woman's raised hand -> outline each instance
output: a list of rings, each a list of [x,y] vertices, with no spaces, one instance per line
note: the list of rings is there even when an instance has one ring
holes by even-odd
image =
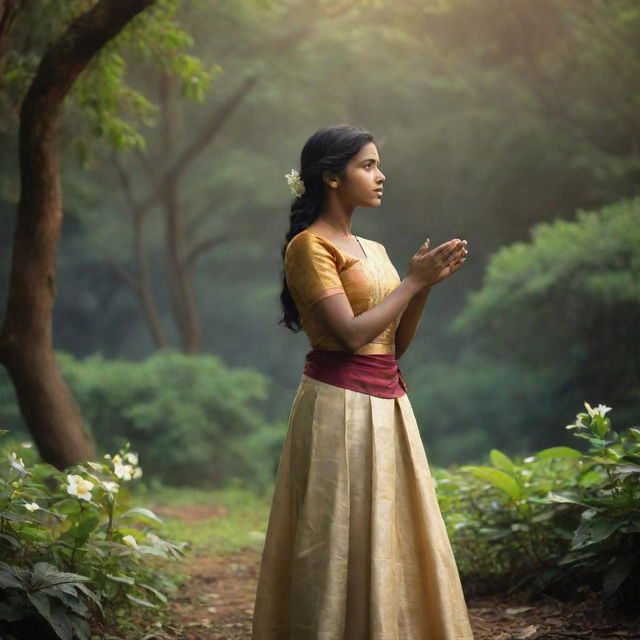
[[[408,276],[417,279],[422,282],[423,286],[433,286],[458,270],[462,265],[468,252],[466,248],[467,241],[456,238],[442,244],[429,252],[429,239],[423,244],[409,262]]]

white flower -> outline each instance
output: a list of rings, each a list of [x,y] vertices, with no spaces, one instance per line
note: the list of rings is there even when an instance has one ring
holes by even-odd
[[[31,503],[25,503],[23,506],[28,510],[31,512],[38,510],[40,507],[37,503],[33,502]]]
[[[612,408],[602,404],[599,404],[593,411],[603,417],[607,414],[606,413],[612,410]]]
[[[111,481],[102,481],[102,485],[107,492],[111,495],[113,495],[117,493],[119,489],[119,486],[117,482]]]
[[[587,402],[584,402],[585,407],[586,407],[589,414],[592,419],[595,415],[599,415],[604,418],[606,413],[611,410],[611,407],[606,407],[608,406],[602,404],[598,405],[595,409],[590,406]]]
[[[296,169],[292,169],[290,173],[285,175],[285,177],[290,188],[292,195],[299,197],[304,193],[305,189],[304,184],[301,178],[299,173]]]
[[[10,460],[11,466],[19,471],[23,474],[27,473],[24,467],[24,463],[22,458],[17,458],[17,454],[15,452],[11,452],[10,456]]]
[[[114,463],[114,472],[117,477],[123,480],[128,481],[132,479],[138,478],[142,475],[142,471],[140,467],[135,467],[129,464]]]
[[[122,540],[126,545],[134,549],[138,549],[138,545],[136,539],[131,535],[125,535]]]
[[[530,463],[534,461],[535,460],[535,456],[531,456],[524,458],[523,462],[526,463]]]
[[[70,494],[87,501],[91,501],[91,491],[94,485],[93,483],[76,474],[68,474],[67,477],[68,482],[67,491]]]
[[[132,452],[128,452],[124,456],[130,464],[124,464],[120,455],[116,454],[112,459],[114,470],[114,474],[120,479],[126,481],[138,478],[142,476],[142,469],[136,465],[138,464],[138,455]]]
[[[21,443],[21,447],[24,448],[32,448],[33,445],[32,442],[30,442],[26,441],[26,442]]]

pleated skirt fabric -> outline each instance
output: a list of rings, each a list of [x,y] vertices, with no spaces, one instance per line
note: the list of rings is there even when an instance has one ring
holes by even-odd
[[[408,396],[381,398],[339,387],[303,375],[292,406],[287,432],[278,467],[259,574],[253,617],[252,640],[474,640],[456,563],[441,514],[422,441]]]

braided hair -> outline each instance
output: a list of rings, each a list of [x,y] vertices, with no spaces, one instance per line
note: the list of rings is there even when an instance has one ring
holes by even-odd
[[[279,322],[295,333],[301,330],[300,317],[287,285],[284,267],[284,257],[289,241],[309,226],[317,219],[325,200],[325,177],[341,176],[349,160],[359,152],[367,143],[375,141],[373,135],[366,130],[348,125],[335,125],[320,129],[309,138],[303,147],[300,159],[300,177],[304,185],[304,194],[295,197],[291,204],[290,225],[281,253],[283,262],[282,279],[283,286],[280,298],[283,315]]]

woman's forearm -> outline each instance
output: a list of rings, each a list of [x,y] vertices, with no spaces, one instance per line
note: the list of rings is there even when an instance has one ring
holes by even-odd
[[[354,352],[378,336],[398,315],[408,308],[416,295],[421,291],[420,284],[416,284],[414,278],[405,278],[397,288],[382,302],[353,318],[352,325],[355,339]]]
[[[395,335],[395,350],[396,358],[400,358],[409,346],[414,336],[422,315],[423,310],[432,287],[426,287],[421,290],[411,299],[402,316]]]
[[[385,328],[399,316],[405,312],[411,301],[423,288],[423,283],[416,277],[407,276],[401,282],[399,286],[395,289],[381,302],[358,315],[354,316],[346,296],[329,296],[317,304],[317,314],[320,319],[334,337],[346,351],[356,353],[363,345],[367,344],[383,332]]]

